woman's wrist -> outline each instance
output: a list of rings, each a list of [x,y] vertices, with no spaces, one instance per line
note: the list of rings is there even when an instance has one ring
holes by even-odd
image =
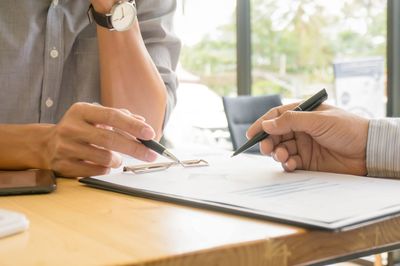
[[[0,145],[1,149],[0,154],[0,169],[4,169],[15,170],[32,168],[47,169],[49,165],[48,162],[48,155],[47,148],[51,131],[54,125],[48,124],[28,124],[24,125],[0,125]]]
[[[95,10],[99,13],[105,14],[109,12],[116,1],[114,0],[91,0],[91,2]]]
[[[34,162],[36,167],[30,167],[32,168],[49,169],[50,164],[49,159],[50,156],[48,146],[50,142],[51,138],[52,130],[55,126],[54,124],[35,124],[30,126],[35,127],[35,130],[29,134],[27,146],[29,146],[30,151],[30,155],[32,159],[32,162]]]

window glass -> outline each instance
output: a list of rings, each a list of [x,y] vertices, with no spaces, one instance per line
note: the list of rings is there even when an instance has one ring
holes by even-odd
[[[204,0],[200,1],[196,0],[181,0],[177,14],[176,26],[176,30],[183,42],[183,47],[181,57],[181,65],[183,69],[197,76],[200,82],[206,85],[211,89],[221,95],[225,95],[236,91],[236,27],[235,18],[236,0]]]
[[[175,30],[183,44],[179,67],[177,72],[180,82],[177,92],[178,102],[165,131],[166,138],[176,147],[186,147],[194,144],[231,149],[226,119],[222,103],[221,96],[236,93],[236,25],[235,20],[236,0],[178,0],[178,6],[175,18]]]
[[[252,95],[280,94],[285,102],[301,100],[323,88],[327,88],[329,95],[329,103],[367,117],[380,117],[386,115],[386,32],[387,2],[383,0],[249,0],[251,5],[252,71]],[[236,0],[179,0],[175,20],[175,30],[181,39],[183,44],[178,74],[180,85],[178,92],[178,103],[172,115],[166,131],[166,136],[177,146],[194,143],[231,148],[221,96],[233,96],[237,94],[236,73]]]
[[[386,1],[378,0],[338,0],[334,1],[316,0],[251,0],[252,8],[252,14],[253,86],[252,90],[254,95],[278,93],[287,98],[303,98],[323,88],[327,88],[331,97],[331,102],[359,114],[372,117],[385,115],[386,17]]]

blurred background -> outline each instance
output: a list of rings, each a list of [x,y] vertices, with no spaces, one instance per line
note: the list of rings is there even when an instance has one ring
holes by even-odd
[[[329,103],[368,118],[375,118],[389,116],[400,116],[400,0],[394,0],[200,0],[178,0],[178,7],[175,19],[175,29],[183,44],[178,73],[180,84],[177,92],[178,102],[165,131],[165,136],[174,148],[202,146],[233,150],[221,96],[249,95],[253,96],[279,94],[284,103],[296,102],[310,96],[325,87],[329,94]],[[362,259],[360,263],[347,262],[340,265],[395,265],[394,261],[400,262],[400,251]]]
[[[383,0],[227,0],[178,0],[178,7],[175,19],[175,31],[182,41],[183,46],[178,73],[180,84],[178,91],[178,103],[165,132],[166,137],[174,147],[193,145],[211,146],[226,149],[232,149],[229,133],[222,103],[221,96],[280,94],[284,103],[302,100],[323,88],[328,90],[330,103],[367,117],[386,117],[387,103],[387,56],[388,2]]]

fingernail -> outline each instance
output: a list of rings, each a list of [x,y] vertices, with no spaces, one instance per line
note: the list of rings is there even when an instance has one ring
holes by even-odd
[[[275,119],[271,120],[266,120],[262,122],[262,126],[264,130],[266,129],[275,128],[277,126],[276,121]]]
[[[144,122],[145,121],[147,120],[142,116],[134,114],[132,114],[133,118],[134,116],[135,118],[140,120]]]
[[[272,158],[276,161],[278,162],[278,160],[276,156],[276,153],[271,153]]]
[[[147,151],[145,155],[145,160],[150,162],[156,160],[158,156],[155,152],[149,151]]]
[[[114,155],[112,159],[112,166],[113,168],[117,168],[121,166],[122,162],[122,157],[117,153],[114,152],[113,151]]]
[[[153,139],[155,137],[155,133],[153,129],[149,127],[145,127],[141,130],[141,134],[142,136],[140,137],[147,140],[148,139]]]

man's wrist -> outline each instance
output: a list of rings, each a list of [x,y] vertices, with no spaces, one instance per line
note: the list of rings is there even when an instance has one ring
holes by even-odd
[[[399,155],[400,141],[398,137],[398,134],[400,126],[400,118],[383,118],[381,119],[371,119],[369,125],[367,148],[366,157],[368,176],[381,177],[395,177],[400,178],[400,161]]]

